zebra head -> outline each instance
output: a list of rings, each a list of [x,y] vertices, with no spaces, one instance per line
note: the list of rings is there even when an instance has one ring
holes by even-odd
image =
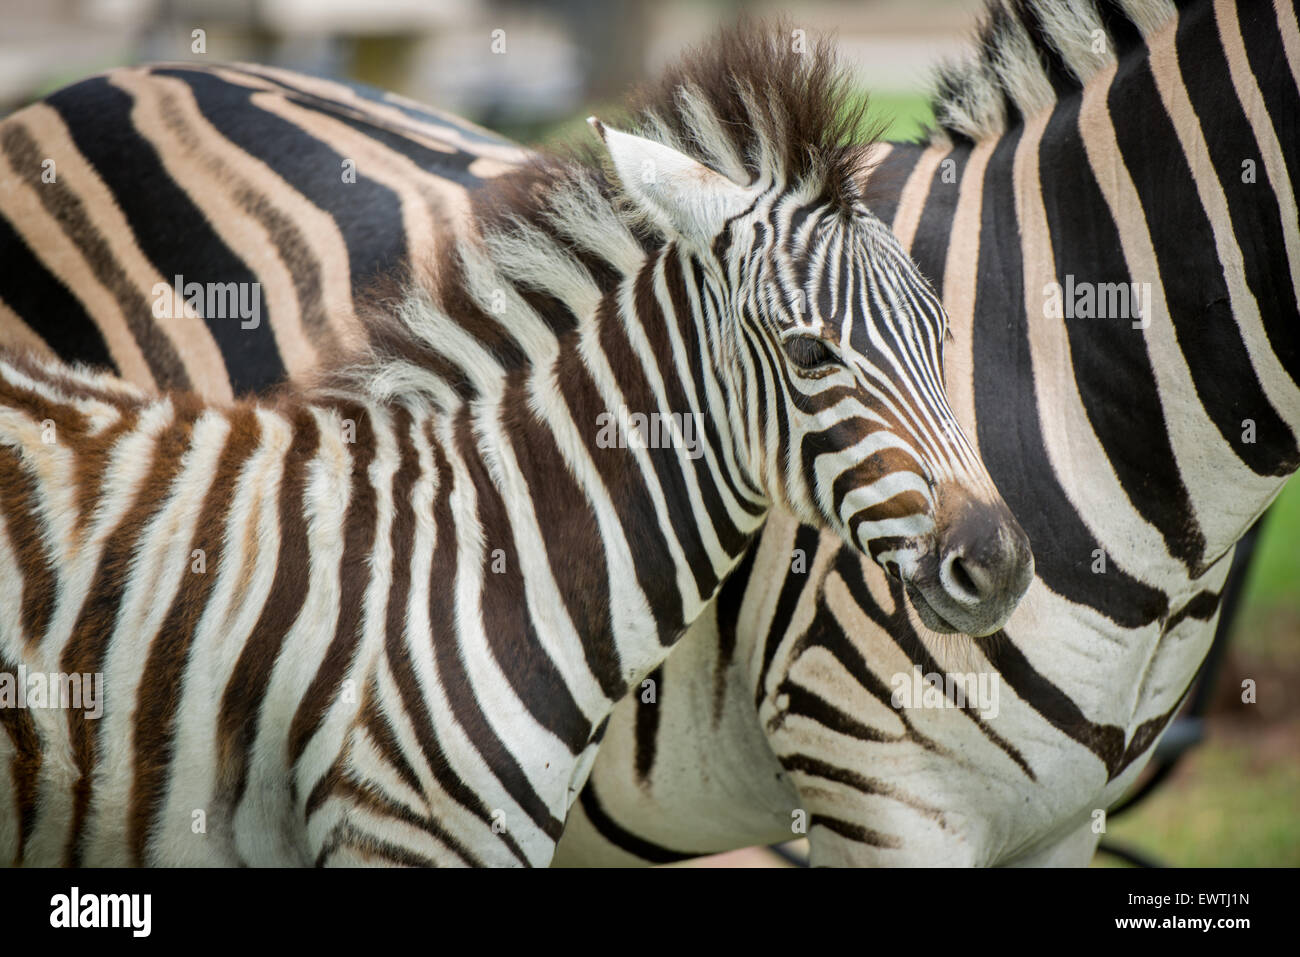
[[[782,108],[789,73],[804,77],[800,92],[835,96],[812,64],[783,61],[779,46],[760,41],[730,52],[733,60],[776,60],[772,84],[730,77],[721,94],[690,74],[678,81],[674,111],[642,121],[643,137],[591,122],[605,146],[629,206],[666,240],[665,254],[681,257],[689,301],[711,346],[736,456],[760,493],[810,524],[832,529],[903,582],[921,619],[932,630],[987,635],[1001,628],[1032,580],[1033,558],[1026,538],[949,409],[941,367],[947,316],[930,286],[887,227],[867,209],[862,192],[865,147],[830,145],[826,126],[793,145],[778,127],[800,124],[797,95]]]

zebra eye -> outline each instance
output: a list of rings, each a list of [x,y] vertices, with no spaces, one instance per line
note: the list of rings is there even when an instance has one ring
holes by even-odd
[[[810,371],[829,365],[835,361],[835,354],[823,339],[812,335],[799,335],[785,340],[784,349],[791,363],[798,368]]]

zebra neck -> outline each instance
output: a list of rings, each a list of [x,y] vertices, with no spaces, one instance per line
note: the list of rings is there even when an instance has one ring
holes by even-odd
[[[1059,92],[1055,107],[1018,124],[998,138],[950,149],[962,173],[949,236],[921,224],[915,247],[918,259],[937,258],[956,338],[948,350],[950,396],[960,419],[978,424],[979,445],[996,483],[1034,540],[1040,575],[1063,591],[1104,552],[1108,559],[1168,594],[1184,592],[1236,541],[1300,462],[1296,439],[1300,424],[1295,276],[1300,265],[1293,187],[1288,172],[1296,154],[1294,65],[1285,59],[1279,24],[1289,13],[1258,5],[1248,25],[1231,4],[1202,3],[1127,49],[1079,90]],[[1164,598],[1135,585],[1123,604],[1153,617],[1165,613]],[[1248,55],[1239,37],[1250,34]]]
[[[1286,157],[1296,156],[1295,95],[1284,106],[1274,90],[1283,76],[1295,94],[1276,14],[1263,3],[1239,15],[1237,4],[1201,2],[1184,8],[1177,19],[1125,53],[1077,96],[1064,101],[1043,125],[1027,123],[1020,158],[1037,135],[1042,205],[1022,201],[1023,224],[1036,231],[1046,224],[1051,241],[1025,247],[1043,250],[1042,273],[1053,257],[1074,376],[1101,450],[1142,519],[1159,530],[1171,557],[1197,578],[1241,536],[1300,463],[1296,437],[1300,429],[1300,358],[1295,279],[1300,268],[1295,200]],[[1073,413],[1068,397],[1054,410],[1059,429]]]
[[[343,391],[362,390],[371,400],[402,401],[424,410],[425,428],[448,461],[433,470],[452,479],[455,505],[447,514],[459,525],[472,516],[477,525],[457,566],[477,569],[485,607],[499,610],[498,630],[533,626],[533,620],[507,623],[508,609],[546,608],[551,634],[541,640],[571,641],[610,703],[657,665],[716,592],[761,523],[768,504],[757,495],[737,454],[729,420],[706,410],[734,406],[707,355],[712,338],[696,291],[687,291],[690,267],[675,250],[648,255],[620,270],[575,269],[573,260],[546,263],[533,246],[507,254],[500,236],[491,248],[496,267],[477,246],[460,249],[459,284],[473,295],[448,296],[447,287],[410,289],[396,310],[399,326],[376,339],[377,357],[368,364],[338,370]],[[493,295],[506,303],[500,312],[490,309]]]

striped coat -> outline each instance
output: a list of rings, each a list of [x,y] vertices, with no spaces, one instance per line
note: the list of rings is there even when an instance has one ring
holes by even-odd
[[[861,202],[862,148],[843,148],[842,86],[825,48],[803,61],[767,36],[739,31],[681,65],[639,106],[644,137],[598,126],[615,179],[582,162],[553,160],[504,179],[475,205],[476,229],[375,301],[359,343],[326,362],[317,378],[259,402],[206,402],[191,392],[144,393],[104,375],[17,358],[0,361],[1,591],[23,611],[0,631],[6,673],[103,679],[95,704],[45,700],[0,710],[5,785],[0,850],[19,863],[546,863],[616,700],[658,663],[718,590],[774,501],[831,528],[906,581],[928,613],[993,629],[1009,614],[1033,569],[1023,539],[943,402],[938,361],[946,319],[923,279]],[[599,424],[630,406],[672,421],[667,441],[638,432],[611,444]],[[727,172],[710,170],[675,144],[690,144]]]
[[[900,143],[880,153],[873,203],[941,291],[954,324],[945,365],[957,412],[1039,547],[1040,580],[991,655],[970,654],[930,635],[911,613],[901,588],[830,538],[780,516],[654,681],[621,704],[559,855],[570,862],[658,860],[787,838],[801,810],[827,860],[866,862],[1086,860],[1097,840],[1093,822],[1140,771],[1202,659],[1214,626],[1228,557],[1220,542],[1201,551],[1212,563],[1199,577],[1158,580],[1147,558],[1187,547],[1177,537],[1216,511],[1243,526],[1271,492],[1218,504],[1202,485],[1190,520],[1179,484],[1189,461],[1161,433],[1167,413],[1194,394],[1260,411],[1269,405],[1222,391],[1210,379],[1229,340],[1193,340],[1197,304],[1242,300],[1219,279],[1295,275],[1260,254],[1294,243],[1293,184],[1296,26],[1289,4],[1187,2],[1175,29],[1169,4],[1018,4],[1017,15],[1048,65],[1047,82],[1010,72],[954,89],[984,112],[944,112],[953,133],[926,147]],[[271,106],[281,95],[302,110],[275,135],[294,138],[293,155],[343,161],[325,124],[339,113],[376,132],[373,141],[437,172],[450,166],[422,148],[441,137],[447,150],[487,150],[441,126],[394,138],[385,101],[372,108],[349,89],[291,77],[258,100],[208,79],[209,68],[189,66],[154,79],[186,96],[208,96],[202,115],[236,145],[251,139],[240,127],[259,109],[268,124],[290,109]],[[1170,323],[1132,338],[1093,337],[1100,319],[1046,320],[1041,272],[1042,218],[1032,216],[1034,152],[1044,170],[1070,170],[1075,179],[1051,189],[1048,231],[1062,298],[1071,275],[1086,284],[1135,278],[1162,292],[1179,331],[1171,350]],[[988,721],[972,708],[898,713],[890,700],[895,675],[956,669],[1000,677],[1002,713]],[[393,231],[345,229],[367,219],[349,196],[312,193],[318,164],[276,157],[276,188],[265,201],[310,194],[334,213],[328,225],[356,264],[397,240]],[[1133,344],[1159,334],[1145,359],[1154,377],[1117,385],[1117,370],[1143,367],[1140,354],[1097,354],[1098,343]],[[60,118],[71,129],[101,118],[75,86],[61,95]],[[1116,238],[1115,225],[1160,241],[1156,274]],[[1021,146],[1020,109],[1044,115],[1052,96],[1060,100],[1040,138]],[[1086,182],[1108,183],[1123,168],[1141,193],[1100,197]],[[54,326],[40,330],[62,354],[77,355],[86,342]],[[1213,412],[1223,429],[1255,416],[1228,404]],[[1091,453],[1072,464],[1069,439],[1095,430]],[[1122,251],[1127,262],[1098,275],[1097,250]],[[20,288],[49,272],[35,261],[8,279]],[[246,263],[259,263],[267,247],[230,239]],[[1287,361],[1285,308],[1268,334]],[[38,256],[60,240],[53,226],[29,239]],[[461,173],[422,181],[460,197]],[[1231,382],[1263,381],[1236,356]],[[1295,297],[1292,287],[1250,296],[1266,303]],[[1251,195],[1276,204],[1277,216],[1241,203]],[[1021,218],[1041,224],[1022,248]],[[1043,334],[1047,328],[1069,330],[1069,347]],[[1024,36],[1004,20],[1005,41],[1014,47]],[[1194,230],[1181,215],[1198,208],[1206,214]],[[1065,43],[1076,20],[1088,44]],[[1187,80],[1184,63],[1213,65]],[[236,382],[251,369],[240,362],[228,374]],[[1088,399],[1072,409],[1056,392]],[[1235,226],[1243,215],[1275,223]],[[147,229],[151,213],[142,209],[133,222]],[[1265,451],[1237,441],[1236,455]],[[1197,362],[1190,392],[1182,370]],[[1104,497],[1087,496],[1098,475]],[[1217,201],[1210,168],[1224,186]],[[1097,28],[1108,42],[1092,52]],[[1175,508],[1159,518],[1161,496]],[[984,62],[1017,62],[992,52]],[[1188,284],[1195,274],[1217,289]],[[1256,183],[1242,181],[1250,159]]]

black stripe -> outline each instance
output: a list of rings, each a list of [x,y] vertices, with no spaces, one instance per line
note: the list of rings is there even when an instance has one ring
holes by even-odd
[[[1276,136],[1282,149],[1282,157],[1293,192],[1300,187],[1300,104],[1300,90],[1288,63],[1279,30],[1278,17],[1270,3],[1262,3],[1257,0],[1238,0],[1237,16],[1250,68],[1254,75]]]
[[[219,807],[233,815],[244,797],[268,687],[285,641],[310,597],[311,546],[308,534],[311,469],[321,451],[321,434],[315,418],[304,406],[289,412],[293,441],[283,456],[276,497],[280,540],[271,587],[262,604],[258,620],[248,634],[224,688],[217,719],[217,763]]]
[[[978,275],[972,335],[972,366],[979,371],[973,383],[979,449],[990,476],[1033,545],[1037,577],[1061,597],[1094,608],[1123,628],[1136,628],[1159,619],[1167,609],[1166,597],[1109,563],[1103,584],[1091,572],[1094,550],[1100,546],[1059,484],[1044,444],[1028,340],[1029,322],[1043,319],[1026,317],[1019,226],[1014,203],[1013,163],[1021,132],[1017,127],[1001,139],[990,157],[984,180]]]
[[[729,577],[724,581],[714,606],[719,639],[717,664],[715,670],[713,712],[715,725],[721,721],[726,697],[726,674],[733,660],[737,644],[737,625],[752,572],[758,549],[756,545],[751,545]]]
[[[909,254],[933,286],[936,295],[942,300],[944,279],[953,223],[958,203],[960,187],[972,148],[969,144],[957,145],[947,156],[941,159],[934,172],[923,201],[923,208]]]
[[[343,547],[337,571],[339,595],[333,636],[318,665],[314,677],[303,694],[288,729],[287,748],[290,761],[296,766],[303,752],[336,702],[344,680],[354,665],[364,626],[363,612],[370,583],[379,515],[379,507],[370,471],[375,455],[376,437],[367,408],[347,402],[336,407],[341,423],[351,422],[356,433],[352,442],[349,483],[351,491],[342,521]]]
[[[345,822],[339,825],[323,845],[315,863],[316,868],[326,866],[334,854],[342,849],[352,849],[362,858],[379,857],[394,865],[416,868],[430,868],[436,866],[436,861],[402,847],[372,836]]]
[[[686,292],[686,271],[683,267],[683,253],[675,247],[665,258],[665,281],[672,296],[673,313],[679,318],[694,315]],[[721,474],[729,494],[742,510],[755,517],[764,513],[768,507],[759,500],[765,498],[752,481],[748,482],[724,468]],[[703,355],[707,346],[707,320],[704,315],[696,313],[692,322],[679,322],[684,346],[692,354]],[[693,288],[700,291],[702,312],[707,301],[714,301],[705,280],[699,259],[689,258],[690,275]],[[705,415],[703,420],[707,445],[715,449],[723,449],[723,444],[713,416]],[[706,371],[702,362],[693,365],[691,369],[696,396],[709,396],[705,381]],[[724,405],[730,401],[725,377],[714,377],[721,392]],[[740,487],[743,481],[747,488]]]
[[[1071,364],[1080,399],[1094,433],[1129,500],[1142,517],[1160,533],[1171,555],[1193,570],[1201,565],[1205,544],[1191,499],[1183,482],[1170,440],[1165,414],[1143,331],[1131,328],[1137,311],[1131,305],[1131,281],[1155,285],[1161,281],[1158,275],[1130,275],[1116,225],[1090,165],[1079,128],[1080,96],[1063,100],[1049,120],[1040,143],[1041,194],[1055,262],[1055,276],[1066,300],[1077,299],[1077,289],[1096,293],[1089,317],[1074,315],[1074,301],[1063,302],[1064,320],[1039,319],[1048,323],[1062,322],[1069,339]],[[1123,291],[1123,303],[1101,294],[1104,287]],[[1154,153],[1144,115],[1148,152]],[[1119,315],[1099,316],[1115,307]]]
[[[294,189],[334,219],[348,249],[352,289],[361,289],[373,280],[377,268],[387,268],[404,261],[407,255],[400,200],[392,190],[367,176],[363,162],[356,167],[356,182],[346,183],[342,180],[344,155],[292,123],[251,103],[256,90],[226,82],[217,77],[197,71],[177,71],[177,76],[189,85],[201,115],[225,138],[271,168]],[[307,264],[295,263],[295,271]]]
[[[664,691],[664,671],[662,665],[650,673],[643,682],[632,690],[635,707],[634,733],[635,743],[635,768],[637,779],[644,784],[649,779],[657,752],[657,733],[661,716],[661,703]],[[646,680],[652,683],[654,697],[653,701],[645,701],[642,697]]]
[[[628,691],[613,633],[610,591],[611,570],[610,555],[603,548],[590,560],[574,562],[574,555],[586,554],[592,543],[600,541],[600,528],[591,509],[573,508],[569,504],[584,501],[585,493],[569,468],[547,468],[545,464],[565,461],[550,426],[531,410],[528,395],[528,370],[523,366],[509,374],[502,404],[505,409],[517,410],[511,430],[517,444],[516,460],[527,487],[540,491],[533,498],[533,507],[556,587],[582,646],[585,661],[606,697],[615,702]]]
[[[786,706],[773,721],[779,727],[791,715],[807,718],[827,730],[863,741],[890,742],[899,740],[900,736],[888,733],[866,724],[845,712],[816,693],[788,678],[778,686],[777,697],[784,696],[787,700]],[[832,649],[826,648],[848,672],[853,662],[844,662]],[[813,642],[813,646],[827,648],[820,642]],[[882,700],[888,704],[889,698],[886,694]],[[878,685],[878,680],[870,683]]]
[[[361,98],[388,109],[392,109],[416,120],[420,123],[443,127],[470,141],[487,145],[514,147],[516,144],[494,133],[473,128],[461,122],[459,117],[443,115],[412,101],[394,99],[392,92],[348,80],[331,78],[330,82],[348,87]],[[306,90],[288,81],[283,73],[271,77],[255,71],[240,71],[235,67],[226,67],[273,84],[294,94],[313,106],[319,104],[323,111],[365,110],[364,105],[351,105],[344,99],[336,100],[317,92]]]
[[[1052,35],[1045,27],[1033,3],[1022,0],[1014,0],[1012,6],[1015,16],[1021,21],[1033,42],[1038,59],[1044,68],[1049,82],[1059,98],[1073,90],[1077,90],[1079,85],[1076,79],[1070,71],[1055,44]]]
[[[1016,694],[1059,731],[1083,745],[1096,754],[1113,776],[1125,751],[1125,729],[1111,724],[1095,724],[1087,718],[1069,695],[1036,670],[1021,651],[1002,631],[985,640],[989,660]]]
[[[666,506],[666,519],[671,525],[675,540],[680,546],[701,598],[710,599],[720,582],[704,544],[702,530],[697,520],[676,449],[647,447],[645,451]],[[630,414],[650,415],[658,412],[659,405],[640,359],[632,347],[627,323],[617,320],[607,299],[598,312],[600,343],[612,369],[618,370],[618,386]],[[666,340],[665,317],[653,292],[654,266],[648,264],[638,273],[634,288],[638,317],[650,340]],[[676,375],[669,350],[665,348],[658,357],[661,375],[671,381]],[[655,512],[650,510],[627,526],[633,529],[655,522]],[[635,453],[631,446],[635,439],[627,436],[629,448],[619,451],[629,459],[629,466],[635,467]],[[672,411],[690,410],[680,390],[668,400],[681,402]],[[641,442],[649,447],[652,436],[641,435]],[[732,539],[739,540],[739,533],[732,527]],[[676,623],[680,626],[686,623],[679,618]]]
[[[1119,61],[1124,62],[1133,51],[1145,50],[1145,41],[1140,31],[1124,11],[1119,0],[1100,0],[1097,5],[1103,25],[1114,45]]]
[[[476,496],[476,517],[482,529],[483,541],[480,623],[491,652],[515,695],[536,721],[562,741],[574,756],[585,748],[593,730],[555,662],[550,657],[538,637],[509,511],[473,436],[473,424],[468,407],[462,406],[456,420],[457,452],[465,465]],[[526,496],[529,501],[537,501],[550,490],[533,487]],[[474,623],[457,619],[471,628]],[[460,516],[468,522],[472,516]]]
[[[0,784],[8,788],[18,820],[17,839],[14,858],[4,864],[17,867],[23,864],[27,845],[35,828],[41,772],[45,750],[44,742],[35,721],[28,710],[11,707],[0,708],[0,726],[9,737],[13,751],[9,764],[9,780]],[[17,666],[0,657],[0,673],[15,679],[18,673]]]
[[[99,76],[54,93],[45,101],[59,112],[79,150],[96,170],[119,206],[142,253],[167,281],[180,274],[186,281],[252,283],[259,277],[220,239],[205,217],[165,169],[153,145],[138,133],[131,119],[132,98]],[[245,330],[237,319],[205,317],[236,392],[265,389],[286,377],[269,321],[270,311],[263,300],[258,327]]]
[[[901,840],[895,836],[884,834],[876,830],[828,816],[814,814],[809,821],[812,827],[820,826],[841,836],[866,845],[885,848],[897,848],[902,846]]]
[[[1148,62],[1144,58],[1125,63],[1113,84],[1108,103],[1119,148],[1139,196],[1160,268],[1160,279],[1177,339],[1202,405],[1229,446],[1257,474],[1269,474],[1277,462],[1274,442],[1291,435],[1262,390],[1232,313],[1222,264],[1218,261],[1212,225],[1198,195],[1191,169],[1178,143],[1176,133],[1162,103]],[[1245,417],[1256,421],[1258,443],[1241,442]],[[1238,180],[1242,155],[1251,139],[1233,145]],[[1255,200],[1267,189],[1261,165],[1258,171],[1262,181],[1252,187]],[[1227,83],[1226,71],[1218,82]]]
[[[50,272],[21,238],[8,220],[0,214],[0,260],[5,266],[0,272],[0,301],[6,304],[64,361],[85,363],[108,368],[119,375],[120,370],[113,361],[101,332],[81,303],[58,278]]]
[[[128,277],[111,244],[92,220],[81,197],[62,179],[46,185],[41,180],[42,151],[22,122],[11,121],[0,129],[0,145],[11,166],[42,204],[47,214],[81,255],[93,278],[115,302],[132,337],[149,362],[153,375],[162,387],[186,390],[192,388],[186,371],[172,343],[152,315],[150,297]]]
[[[666,864],[687,860],[699,855],[668,849],[632,834],[611,818],[600,802],[593,782],[589,782],[581,792],[579,802],[593,828],[606,840],[614,846],[651,864]]]
[[[1213,169],[1227,197],[1232,230],[1244,262],[1245,279],[1258,304],[1269,342],[1296,384],[1300,385],[1300,316],[1286,252],[1283,221],[1254,136],[1232,83],[1212,4],[1206,3],[1182,13],[1176,37],[1176,48],[1185,87],[1204,134]],[[1269,474],[1288,475],[1300,462],[1293,438],[1288,431],[1284,437],[1290,456],[1280,470]],[[1243,183],[1242,161],[1248,157],[1256,160],[1256,183]],[[1296,150],[1297,141],[1281,140],[1284,153]],[[1273,444],[1271,434],[1261,445]]]
[[[676,254],[663,259],[664,285],[670,289],[672,316],[668,317],[654,293],[651,270],[643,270],[637,281],[639,309],[642,305],[648,314],[640,317],[650,331],[649,342],[662,377],[669,409],[692,417],[684,383],[677,373],[668,335],[655,332],[669,317],[678,329],[692,379],[699,380],[708,355],[694,336],[696,325],[681,289],[673,289],[673,284],[681,282],[683,275]],[[718,483],[718,475],[713,472],[703,451],[718,431],[708,423],[711,415],[699,414],[690,419],[699,457],[691,460],[701,501],[705,508],[708,522],[728,554],[735,555],[741,553],[747,538],[733,522],[725,504]],[[719,458],[719,472],[730,486],[729,470],[721,460],[722,448],[719,444],[709,444]],[[697,573],[697,585],[702,588],[710,583],[709,595],[719,586],[716,576],[709,574],[702,579]],[[676,467],[675,455],[661,453],[651,457],[665,460],[670,467]],[[708,395],[696,392],[701,408],[709,408]],[[680,503],[683,515],[691,514],[688,500]]]
[[[782,576],[781,588],[767,633],[754,701],[757,708],[764,698],[770,670],[777,650],[789,627],[801,594],[807,583],[816,554],[820,535],[818,530],[802,523],[796,530],[793,545],[795,550],[802,550],[805,560],[805,570],[802,574],[790,570]],[[755,588],[763,588],[765,583],[755,582]],[[769,582],[765,584],[769,587],[774,583]],[[793,553],[790,558],[793,562]]]
[[[428,768],[446,794],[488,825],[492,824],[491,811],[473,788],[467,785],[451,765],[444,751],[425,700],[405,640],[408,598],[410,594],[414,531],[416,523],[411,495],[420,470],[417,452],[409,436],[412,416],[399,408],[394,415],[393,431],[399,442],[400,464],[393,481],[393,505],[395,512],[390,534],[393,555],[384,652],[401,700]],[[530,862],[507,829],[498,836],[516,859],[526,865]],[[449,619],[431,619],[431,625],[448,626]]]
[[[835,557],[835,567],[857,605],[866,612],[905,654],[913,666],[919,666],[923,674],[942,673],[943,669],[913,628],[907,612],[907,601],[903,585],[893,579],[888,584],[894,603],[894,613],[885,615],[874,601],[864,579],[861,559],[851,550],[843,546]],[[909,737],[928,749],[939,750],[938,745],[919,732],[912,724],[905,710],[894,709],[892,699],[893,689],[873,672],[859,649],[837,620],[821,622],[814,618],[814,625],[818,630],[818,644],[829,649],[851,675],[876,698],[894,711],[907,729]],[[1031,781],[1037,779],[1035,772],[1018,748],[995,731],[980,715],[973,703],[967,701],[960,710],[992,744],[1004,752]],[[978,643],[985,648],[985,639]]]
[[[907,143],[892,143],[889,154],[871,169],[865,192],[866,203],[871,212],[888,226],[894,219],[902,191],[909,176],[925,149],[923,145]]]
[[[460,629],[456,625],[454,593],[445,586],[444,576],[457,566],[456,520],[473,521],[473,516],[454,516],[449,499],[457,480],[442,449],[431,435],[431,444],[439,483],[434,509],[437,538],[431,569],[429,608],[433,651],[437,677],[455,717],[492,773],[539,829],[554,841],[558,841],[563,823],[555,817],[538,794],[514,755],[493,729],[474,693],[459,646]],[[503,830],[499,835],[505,841],[510,832]]]
[[[638,583],[655,615],[659,640],[666,648],[679,637],[684,624],[682,599],[674,577],[664,576],[664,564],[671,552],[666,538],[655,518],[656,512],[645,479],[629,449],[602,448],[597,423],[584,421],[592,410],[605,410],[605,403],[578,349],[578,336],[571,331],[561,338],[559,355],[555,363],[555,379],[604,486],[608,490],[622,528],[635,529],[639,540],[631,553]],[[600,323],[617,323],[619,319],[608,314],[610,306],[607,302],[598,315]]]

